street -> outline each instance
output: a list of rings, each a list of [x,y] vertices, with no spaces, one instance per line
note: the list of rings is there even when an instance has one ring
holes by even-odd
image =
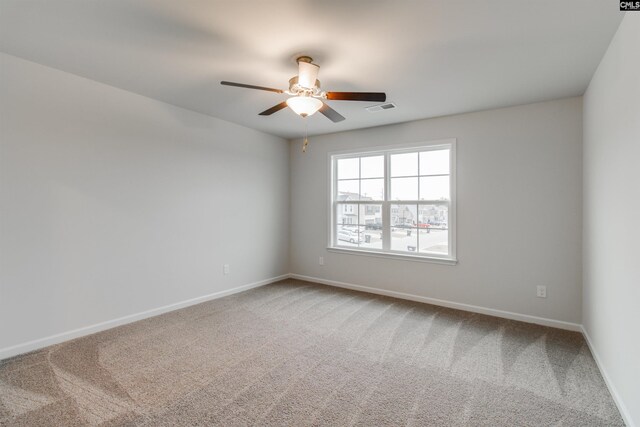
[[[419,253],[447,253],[448,239],[448,230],[439,229],[423,230],[411,229],[411,235],[407,236],[407,229],[397,229],[391,232],[391,250],[396,251],[408,252],[410,253],[416,251],[419,245]],[[382,241],[382,231],[378,230],[364,230],[365,241],[360,244],[343,241],[339,241],[340,246],[347,246],[383,250]],[[369,236],[370,241],[366,243],[366,236]]]

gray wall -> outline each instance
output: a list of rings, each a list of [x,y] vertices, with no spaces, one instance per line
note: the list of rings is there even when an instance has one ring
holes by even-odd
[[[284,140],[0,53],[0,206],[0,349],[269,278],[288,273],[288,143]],[[230,263],[231,275],[222,275],[222,263]]]
[[[582,98],[567,99],[321,136],[311,137],[308,153],[302,154],[300,140],[291,143],[291,271],[296,274],[433,298],[563,321],[581,323],[582,137]],[[327,252],[328,194],[328,153],[333,151],[426,141],[449,137],[457,137],[457,252],[459,263],[454,266]],[[536,285],[547,285],[548,299],[536,298]],[[324,255],[326,265],[319,266],[318,257]]]
[[[588,88],[584,98],[584,283],[583,324],[605,375],[623,405],[622,411],[629,420],[640,426],[640,265],[639,261],[640,221],[640,107],[640,14],[627,13],[621,24]]]

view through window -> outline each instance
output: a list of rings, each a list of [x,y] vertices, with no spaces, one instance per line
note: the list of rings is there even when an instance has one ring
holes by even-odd
[[[332,156],[332,247],[338,248],[434,258],[453,259],[453,213],[452,180],[454,176],[453,143],[409,148],[337,155]]]

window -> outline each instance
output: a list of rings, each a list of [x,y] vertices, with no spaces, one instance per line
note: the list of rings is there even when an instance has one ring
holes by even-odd
[[[401,257],[455,261],[455,197],[455,139],[431,144],[369,152],[357,152],[331,155],[331,211],[330,248],[340,250]]]

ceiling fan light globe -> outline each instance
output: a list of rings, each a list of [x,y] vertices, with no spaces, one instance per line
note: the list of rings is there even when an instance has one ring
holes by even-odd
[[[286,100],[287,105],[297,114],[303,117],[307,117],[312,115],[316,112],[321,108],[323,104],[321,100],[312,97],[306,96],[296,96],[290,98]]]

